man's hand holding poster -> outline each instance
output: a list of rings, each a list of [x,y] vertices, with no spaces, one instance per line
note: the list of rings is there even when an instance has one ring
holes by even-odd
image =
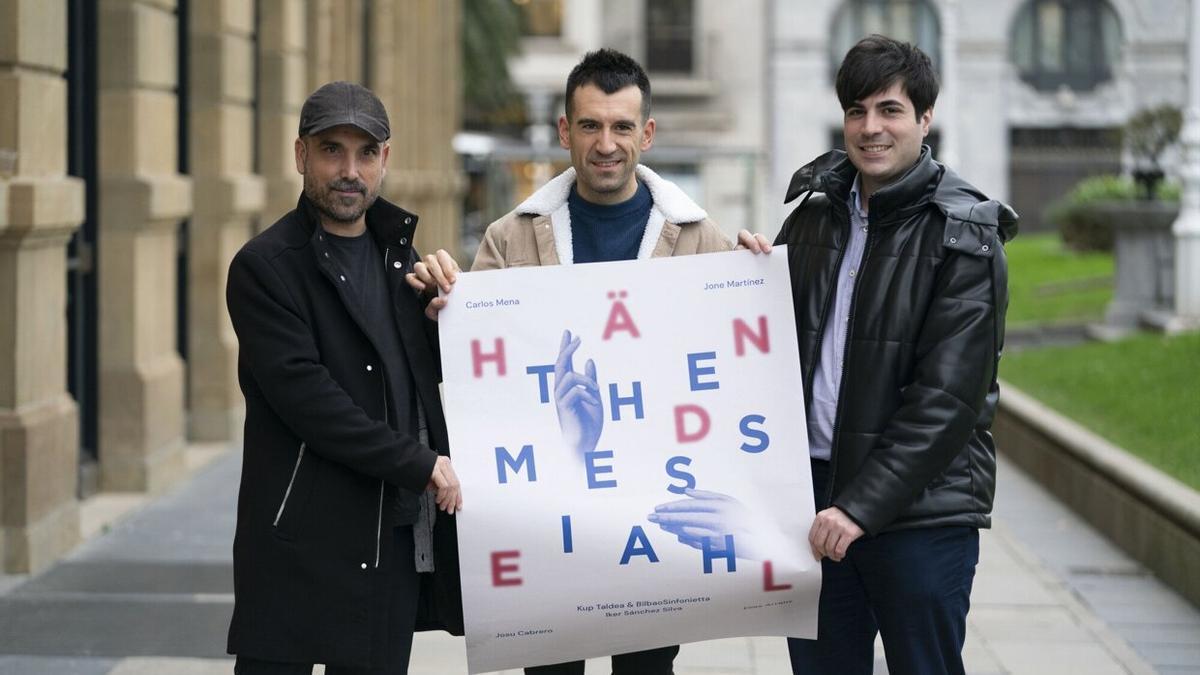
[[[815,636],[820,573],[807,544],[813,509],[802,390],[785,250],[779,246],[769,257],[737,252],[579,266],[553,266],[461,274],[440,318],[446,409],[454,461],[471,506],[457,517],[470,672],[559,662],[685,642],[744,635]]]

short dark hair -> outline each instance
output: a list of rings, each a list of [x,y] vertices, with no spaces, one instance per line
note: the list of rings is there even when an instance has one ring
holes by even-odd
[[[914,45],[875,34],[862,39],[848,51],[838,70],[836,80],[836,90],[842,109],[847,110],[858,101],[884,90],[898,82],[912,102],[918,118],[935,104],[939,89],[937,76],[928,55]]]
[[[565,104],[566,114],[569,120],[572,114],[572,99],[574,91],[579,87],[588,84],[595,85],[607,94],[612,94],[628,86],[636,85],[642,93],[641,113],[643,121],[649,117],[651,101],[651,94],[649,78],[642,67],[632,58],[618,51],[606,47],[585,54],[583,58],[572,70],[567,78]]]

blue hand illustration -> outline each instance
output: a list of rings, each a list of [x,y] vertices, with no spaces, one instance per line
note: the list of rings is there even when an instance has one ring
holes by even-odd
[[[580,457],[596,448],[603,428],[603,409],[594,362],[590,359],[586,362],[583,375],[574,370],[572,359],[582,340],[573,336],[569,330],[564,330],[558,357],[555,364],[555,402],[561,431],[566,444],[577,452]]]
[[[732,535],[736,558],[750,560],[769,560],[782,542],[782,534],[768,531],[764,518],[756,515],[736,498],[720,493],[687,488],[684,493],[688,498],[658,505],[648,519],[676,537],[680,543],[702,550],[706,540],[711,551],[724,552],[726,535]]]

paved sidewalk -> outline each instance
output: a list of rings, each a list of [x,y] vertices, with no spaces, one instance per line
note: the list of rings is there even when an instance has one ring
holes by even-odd
[[[227,453],[205,467],[185,484],[157,499],[147,501],[109,528],[103,528],[71,555],[37,577],[0,577],[0,675],[211,675],[232,673],[232,662],[224,654],[225,633],[232,604],[230,553],[239,466],[239,453]],[[1200,673],[1200,613],[1107,543],[1011,466],[1002,462],[995,529],[984,532],[965,652],[969,673],[1053,674],[1062,673]],[[782,638],[747,638],[685,645],[677,662],[678,675],[762,675],[790,673]],[[412,675],[446,675],[466,672],[462,640],[443,634],[420,634],[414,648]],[[608,673],[604,660],[589,661],[588,673]],[[887,672],[878,649],[876,673]],[[122,498],[109,498],[108,504],[120,507]],[[94,504],[85,511],[95,517]]]

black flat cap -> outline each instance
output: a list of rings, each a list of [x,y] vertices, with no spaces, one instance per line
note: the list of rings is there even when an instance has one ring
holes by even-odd
[[[299,136],[315,134],[340,125],[349,125],[359,128],[381,143],[390,138],[390,127],[387,112],[378,97],[368,89],[360,85],[344,81],[335,81],[323,85],[309,96],[304,103],[300,113]]]

